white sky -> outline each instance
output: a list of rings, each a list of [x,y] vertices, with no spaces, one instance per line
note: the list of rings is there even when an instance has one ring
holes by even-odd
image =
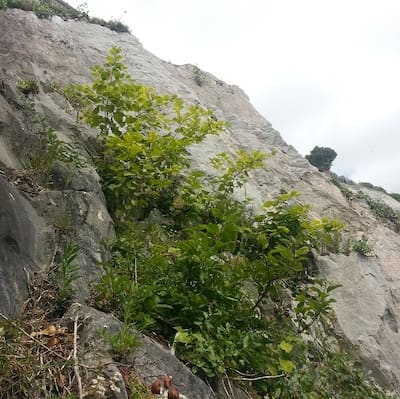
[[[192,63],[226,81],[239,86],[250,96],[251,101],[263,116],[270,121],[288,143],[293,145],[305,156],[315,145],[332,147],[339,154],[331,169],[356,181],[368,181],[395,193],[400,191],[400,0],[157,0],[86,0],[91,16],[120,19],[129,25],[132,32],[148,50],[163,59],[177,64]],[[82,5],[82,0],[69,0],[72,6]]]

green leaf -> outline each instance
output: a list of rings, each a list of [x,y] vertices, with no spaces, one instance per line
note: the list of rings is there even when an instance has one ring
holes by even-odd
[[[292,372],[295,367],[294,363],[293,362],[289,360],[279,358],[279,362],[281,370],[288,374]]]
[[[287,353],[290,353],[292,351],[293,347],[291,344],[285,341],[282,341],[279,345],[280,348]]]
[[[179,328],[175,328],[178,330],[174,338],[174,342],[178,343],[182,343],[187,344],[191,342],[191,337],[190,333],[186,330],[182,329],[178,327]]]

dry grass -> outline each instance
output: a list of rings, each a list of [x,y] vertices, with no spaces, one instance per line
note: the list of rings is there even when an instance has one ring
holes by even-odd
[[[29,298],[25,303],[19,315],[13,319],[9,319],[4,315],[0,315],[0,399],[17,398],[28,398],[33,399],[41,397],[66,397],[73,398],[72,394],[75,389],[75,376],[73,370],[72,354],[73,350],[73,333],[60,325],[60,320],[52,317],[56,295],[56,290],[43,276],[37,275],[31,282],[29,289],[30,293]]]

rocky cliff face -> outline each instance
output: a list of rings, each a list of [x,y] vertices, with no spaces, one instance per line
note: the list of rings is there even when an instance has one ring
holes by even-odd
[[[90,80],[89,67],[101,63],[111,46],[122,46],[125,61],[133,77],[140,83],[156,87],[157,91],[177,94],[190,102],[214,109],[218,117],[229,122],[230,126],[222,135],[210,137],[205,143],[194,148],[192,155],[198,167],[207,170],[207,158],[222,151],[233,151],[240,148],[277,152],[269,160],[266,168],[254,173],[246,193],[259,204],[283,191],[298,190],[303,202],[310,204],[313,216],[338,218],[346,223],[346,234],[355,237],[367,236],[373,247],[373,254],[366,258],[356,253],[316,256],[323,275],[343,286],[335,291],[335,309],[338,325],[349,342],[358,348],[366,366],[380,382],[398,390],[400,385],[400,335],[398,329],[400,314],[400,276],[399,270],[400,235],[391,224],[378,219],[361,198],[346,199],[338,187],[332,184],[329,176],[320,173],[295,151],[250,104],[247,97],[238,87],[229,85],[191,65],[175,65],[162,61],[144,49],[134,35],[118,34],[100,26],[76,21],[65,21],[55,16],[51,21],[39,19],[32,13],[15,10],[0,11],[0,165],[10,182],[0,177],[0,310],[11,314],[26,295],[26,281],[32,271],[45,268],[51,261],[55,248],[57,230],[71,228],[82,249],[78,262],[84,277],[80,281],[79,300],[83,301],[88,296],[88,284],[98,276],[98,262],[103,261],[102,241],[113,236],[112,221],[106,209],[97,174],[93,168],[87,167],[75,172],[60,164],[53,167],[54,184],[51,190],[32,188],[27,178],[18,174],[35,143],[32,122],[27,116],[20,96],[15,89],[18,79],[32,79],[40,82],[40,90],[34,101],[36,109],[63,140],[76,143],[82,157],[88,157],[93,132],[79,125],[78,133],[76,117],[60,94],[45,89],[54,83],[62,85]]]

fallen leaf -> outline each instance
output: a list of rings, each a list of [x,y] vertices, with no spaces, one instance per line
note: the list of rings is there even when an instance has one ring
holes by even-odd
[[[64,328],[60,328],[53,325],[51,325],[46,328],[38,332],[35,332],[31,333],[31,335],[32,337],[37,336],[54,336],[58,334],[61,334],[65,332],[65,330]]]
[[[51,337],[50,337],[47,342],[47,347],[53,347],[58,344],[59,341],[57,337],[55,336]]]

